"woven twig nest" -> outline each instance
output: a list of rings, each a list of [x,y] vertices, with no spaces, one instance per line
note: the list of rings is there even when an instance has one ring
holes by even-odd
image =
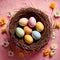
[[[35,51],[39,50],[48,43],[49,39],[50,39],[52,30],[51,25],[51,24],[47,15],[41,11],[37,9],[33,8],[23,8],[19,10],[11,19],[11,21],[9,25],[9,31],[11,39],[15,44],[21,48],[26,51]],[[25,17],[29,19],[31,16],[35,17],[38,23],[38,21],[39,21],[43,23],[45,28],[44,29],[43,33],[42,31],[42,36],[40,40],[29,45],[25,44],[26,43],[22,40],[25,38],[20,39],[16,37],[15,32],[16,27],[18,26],[18,22],[20,18]]]

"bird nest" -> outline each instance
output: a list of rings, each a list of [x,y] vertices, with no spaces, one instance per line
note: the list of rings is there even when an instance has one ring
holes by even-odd
[[[50,39],[52,30],[51,25],[51,24],[47,15],[41,11],[37,9],[33,8],[23,8],[19,10],[11,19],[11,21],[9,25],[9,31],[11,39],[15,44],[17,46],[21,48],[26,51],[38,51],[39,50],[47,44]],[[33,43],[29,45],[24,42],[24,38],[21,38],[21,39],[16,36],[15,34],[15,30],[18,25],[18,23],[19,19],[25,17],[29,19],[31,16],[35,17],[38,23],[38,21],[39,21],[43,23],[44,25],[44,31],[40,33],[43,35],[41,36],[40,40],[36,41],[38,42],[33,42]]]

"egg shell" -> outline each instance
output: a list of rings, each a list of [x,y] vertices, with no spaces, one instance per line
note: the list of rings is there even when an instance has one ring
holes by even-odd
[[[19,21],[19,25],[22,26],[26,26],[28,22],[28,19],[26,18],[21,18]]]
[[[36,40],[39,40],[41,38],[41,34],[37,31],[33,31],[32,33],[32,37]]]
[[[31,34],[32,33],[32,29],[30,27],[26,26],[25,25],[24,30],[26,34]]]
[[[25,34],[24,39],[27,44],[32,44],[33,43],[33,39],[31,35],[26,35]]]
[[[39,22],[37,22],[36,25],[36,29],[37,31],[42,32],[44,30],[44,26],[43,23]]]
[[[19,27],[17,27],[16,30],[16,34],[19,38],[23,37],[25,33],[23,29]]]
[[[28,23],[28,24],[32,29],[36,24],[36,19],[34,17],[30,17]]]

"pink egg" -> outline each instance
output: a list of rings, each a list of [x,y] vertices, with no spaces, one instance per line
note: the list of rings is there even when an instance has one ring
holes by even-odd
[[[34,17],[30,17],[28,23],[28,24],[32,29],[36,24],[36,19]]]

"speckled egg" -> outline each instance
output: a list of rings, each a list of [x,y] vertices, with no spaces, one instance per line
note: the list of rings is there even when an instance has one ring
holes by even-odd
[[[30,17],[28,23],[28,24],[32,29],[36,24],[36,19],[34,17]]]
[[[21,18],[19,21],[19,25],[22,26],[26,26],[28,22],[28,19],[26,18]]]
[[[37,22],[36,25],[36,29],[37,31],[42,32],[44,30],[44,26],[43,23],[39,22]]]
[[[33,39],[31,35],[26,35],[25,34],[24,39],[27,44],[32,44],[33,43]]]
[[[31,34],[32,33],[32,29],[30,27],[26,26],[25,25],[24,30],[26,34]]]
[[[16,30],[16,35],[20,38],[22,38],[23,37],[25,33],[23,29],[19,27],[17,27]]]
[[[41,34],[37,31],[33,31],[32,33],[32,37],[36,40],[39,40],[41,38]]]

